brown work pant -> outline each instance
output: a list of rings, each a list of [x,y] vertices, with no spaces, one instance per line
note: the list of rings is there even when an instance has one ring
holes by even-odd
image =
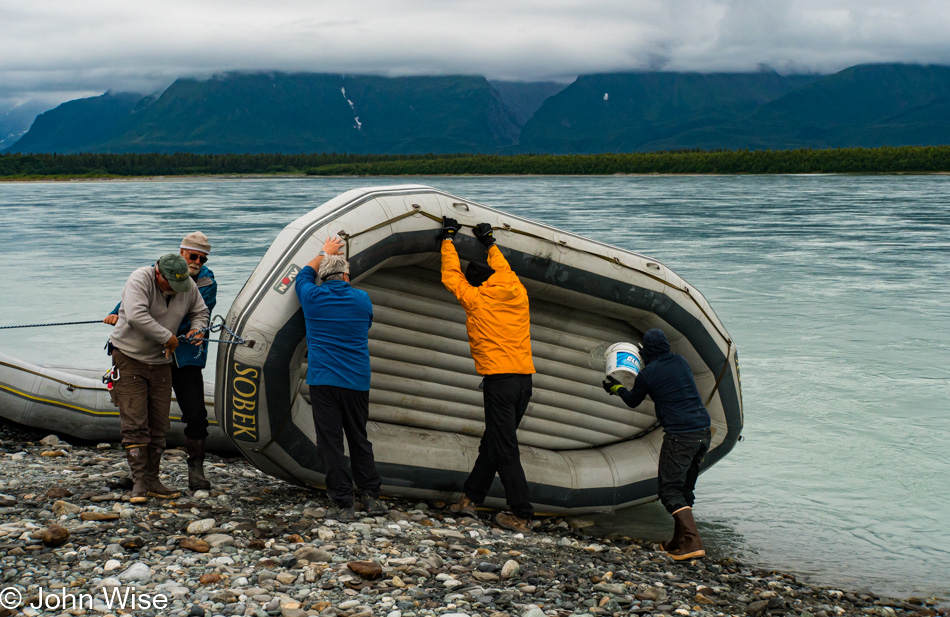
[[[120,427],[122,443],[126,446],[149,444],[158,449],[164,449],[166,435],[170,426],[170,408],[172,387],[171,364],[147,364],[134,359],[115,347],[112,355],[114,365],[119,369],[119,379],[113,383],[113,400],[120,410]]]

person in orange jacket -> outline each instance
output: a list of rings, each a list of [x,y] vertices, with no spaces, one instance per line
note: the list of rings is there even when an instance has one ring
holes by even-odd
[[[510,512],[499,512],[495,520],[502,528],[528,534],[535,509],[528,500],[528,487],[521,461],[516,431],[526,411],[532,392],[532,375],[535,371],[531,353],[529,303],[526,290],[495,243],[490,223],[480,223],[474,227],[474,235],[487,248],[488,266],[471,261],[464,275],[453,240],[461,227],[455,219],[444,217],[441,234],[441,275],[444,286],[453,293],[466,312],[466,327],[477,374],[484,376],[482,384],[486,427],[481,440],[477,459],[463,486],[463,494],[458,502],[450,507],[450,511],[475,517],[475,507],[484,501],[496,473],[501,478]]]

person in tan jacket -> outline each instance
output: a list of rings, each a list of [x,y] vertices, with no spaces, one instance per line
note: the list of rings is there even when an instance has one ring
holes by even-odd
[[[117,322],[108,346],[113,362],[113,401],[120,409],[120,432],[133,482],[130,503],[146,503],[147,495],[164,498],[176,498],[179,492],[162,484],[159,478],[160,461],[166,445],[172,388],[171,357],[180,343],[175,331],[186,318],[192,326],[186,338],[193,341],[203,338],[203,330],[209,325],[209,312],[197,286],[190,276],[186,260],[178,254],[171,253],[161,257],[154,265],[137,269],[129,277],[123,289]]]
[[[476,372],[483,377],[482,385],[486,427],[480,443],[478,457],[463,487],[464,492],[459,501],[449,508],[453,512],[475,517],[475,507],[484,501],[496,473],[502,482],[510,512],[500,512],[494,520],[503,528],[524,533],[529,532],[534,510],[528,499],[528,487],[521,461],[516,430],[526,411],[532,392],[532,375],[535,371],[531,353],[529,302],[526,290],[495,243],[491,226],[485,222],[474,227],[475,236],[486,247],[488,265],[471,262],[463,275],[453,240],[461,227],[456,220],[444,216],[441,237],[441,275],[444,286],[453,293],[466,312],[466,327]]]

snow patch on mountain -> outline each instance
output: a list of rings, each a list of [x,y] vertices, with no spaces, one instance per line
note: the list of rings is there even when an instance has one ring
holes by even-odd
[[[340,90],[344,98],[350,107],[354,115],[354,119],[355,123],[354,126],[357,130],[361,130],[362,124],[359,119],[359,117],[356,113],[355,107],[354,103],[350,99],[346,97],[346,93],[345,88],[341,86]]]

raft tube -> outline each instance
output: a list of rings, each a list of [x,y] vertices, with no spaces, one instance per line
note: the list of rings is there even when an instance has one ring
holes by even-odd
[[[0,353],[0,416],[23,425],[85,440],[116,442],[121,440],[119,410],[111,401],[111,395],[100,379],[104,371],[40,366]],[[235,447],[219,427],[214,414],[214,384],[205,382],[205,404],[209,418],[209,436],[205,445],[209,450],[235,452]],[[170,413],[171,425],[166,441],[168,448],[185,445],[184,428],[179,407],[173,393]]]
[[[531,499],[539,513],[581,513],[609,511],[657,499],[657,462],[663,435],[649,399],[635,411],[602,390],[606,349],[619,341],[638,342],[648,328],[663,328],[674,351],[687,358],[712,419],[712,442],[703,471],[726,455],[740,437],[743,417],[736,346],[701,293],[656,260],[579,236],[425,186],[403,185],[350,190],[314,209],[281,231],[231,306],[226,323],[237,335],[254,341],[252,346],[219,346],[217,363],[215,413],[228,438],[259,469],[277,478],[314,487],[324,487],[324,468],[317,454],[306,376],[307,352],[304,317],[294,290],[294,278],[333,234],[344,239],[353,285],[371,295],[375,319],[368,337],[372,371],[368,430],[386,495],[438,500],[456,499],[476,457],[484,427],[482,397],[467,339],[464,310],[441,283],[438,232],[444,214],[464,225],[455,242],[464,269],[468,260],[485,261],[485,250],[470,231],[480,221],[492,224],[497,244],[529,292],[532,348],[535,368],[533,397],[517,432]],[[504,490],[496,477],[485,504],[492,507],[504,507]]]

